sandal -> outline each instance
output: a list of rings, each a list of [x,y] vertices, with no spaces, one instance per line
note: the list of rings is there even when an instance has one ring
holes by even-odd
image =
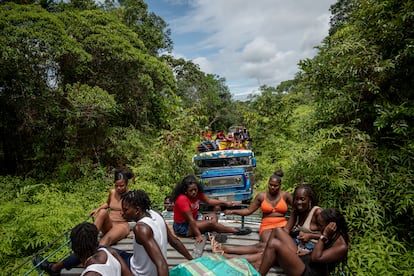
[[[224,255],[224,251],[222,247],[221,243],[217,242],[214,235],[209,233],[209,237],[210,239],[212,252],[216,254]]]
[[[39,269],[44,271],[49,275],[53,276],[57,276],[60,275],[60,270],[58,271],[53,270],[52,267],[54,263],[55,262],[50,262],[44,259],[38,255],[37,255],[33,258],[32,262],[35,267],[35,268],[39,268]]]
[[[247,227],[242,228],[236,227],[237,233],[236,231],[235,235],[247,235],[251,233],[252,232],[251,228]]]

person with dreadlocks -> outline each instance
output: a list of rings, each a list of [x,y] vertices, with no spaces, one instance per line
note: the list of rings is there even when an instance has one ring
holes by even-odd
[[[131,276],[132,274],[128,266],[130,254],[121,250],[116,250],[110,247],[100,246],[98,242],[98,234],[99,232],[95,224],[87,222],[82,222],[74,227],[71,232],[70,237],[73,253],[62,261],[56,262],[50,262],[42,258],[38,255],[33,259],[33,264],[43,270],[49,275],[58,276],[62,268],[70,269],[76,267],[81,264],[84,264],[86,268],[82,275],[97,275],[91,272],[98,272],[102,275],[106,275],[110,276],[114,275]]]
[[[294,241],[297,246],[298,253],[299,255],[308,254],[312,251],[318,240],[321,234],[320,228],[318,222],[318,217],[322,210],[322,208],[318,206],[318,199],[316,193],[309,184],[299,184],[295,189],[293,196],[294,204],[287,226],[284,229],[289,232]]]
[[[289,276],[294,275],[301,275],[326,276],[330,274],[339,262],[345,263],[347,258],[349,238],[348,233],[348,228],[344,217],[337,209],[329,208],[321,211],[317,219],[318,224],[322,233],[310,254],[299,255],[295,245],[290,235],[281,228],[272,229],[272,233],[267,243],[259,271],[261,275],[266,275],[272,265],[278,265],[282,268],[285,274]]]
[[[181,241],[170,231],[161,215],[157,212],[150,209],[151,202],[147,194],[141,190],[133,190],[122,195],[122,213],[124,218],[129,221],[135,221],[136,223],[133,229],[134,234],[133,255],[130,259],[130,268],[133,275],[160,276],[165,276],[169,275],[167,260],[167,242],[181,254],[191,261],[192,257]]]
[[[111,248],[99,247],[97,238],[99,233],[97,227],[93,224],[88,222],[84,222],[79,224],[72,229],[70,237],[72,244],[72,249],[86,267],[80,276],[97,275],[89,272],[96,272],[103,276],[130,276],[132,274],[127,265],[117,252],[117,251]]]

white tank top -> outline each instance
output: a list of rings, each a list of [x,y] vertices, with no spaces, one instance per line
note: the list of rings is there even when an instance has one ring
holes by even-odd
[[[157,269],[155,265],[151,260],[144,247],[136,242],[135,238],[134,241],[133,247],[134,251],[133,256],[130,260],[131,270],[134,276],[157,276]],[[165,259],[167,258],[167,245],[168,241],[166,225],[164,219],[156,212],[150,209],[149,213],[152,217],[145,217],[138,221],[147,224],[152,229],[154,236],[155,241],[157,242]]]
[[[121,276],[121,266],[118,260],[105,248],[99,248],[98,250],[104,251],[105,252],[107,256],[107,260],[105,264],[94,264],[90,265],[82,272],[81,276],[88,272],[97,272],[101,274],[103,276]]]

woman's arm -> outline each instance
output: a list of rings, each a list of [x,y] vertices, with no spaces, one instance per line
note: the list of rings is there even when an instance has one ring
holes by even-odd
[[[323,232],[315,246],[311,254],[311,260],[314,262],[326,263],[330,263],[337,262],[345,258],[348,250],[348,246],[342,236],[339,236],[331,247],[324,250],[324,244],[330,241],[334,236],[336,232],[336,225],[334,222],[330,222],[325,228]]]
[[[167,230],[168,240],[169,244],[174,248],[182,255],[187,259],[190,260],[194,259],[193,258],[185,246],[180,239],[179,239],[171,232],[170,228],[166,225]]]
[[[189,231],[191,231],[192,235],[194,235],[196,239],[196,243],[197,241],[199,243],[203,241],[203,238],[200,229],[198,228],[196,220],[194,219],[192,214],[191,211],[187,211],[189,212],[184,212],[184,217],[185,215],[186,220],[189,224]]]
[[[290,233],[290,232],[293,228],[296,222],[297,218],[297,216],[294,209],[292,209],[291,213],[286,225],[285,225],[283,229],[288,233]]]
[[[158,244],[154,238],[153,230],[149,226],[142,222],[138,222],[134,227],[135,239],[137,243],[142,245],[145,249],[148,255],[157,268],[157,272],[159,276],[169,276],[168,265],[166,259],[164,258],[160,248]],[[139,256],[132,256],[135,258],[139,258]]]
[[[104,209],[108,209],[110,204],[111,196],[111,195],[114,190],[111,190],[109,193],[108,197],[106,202],[105,202],[97,208],[91,211],[89,215],[90,216],[92,216],[96,214],[99,210]]]
[[[287,192],[283,191],[282,192],[282,196],[285,201],[286,202],[288,206],[293,206],[293,198],[291,194]]]
[[[243,209],[233,210],[225,210],[225,214],[228,215],[234,214],[235,215],[246,216],[251,214],[257,210],[260,206],[264,198],[264,192],[260,192],[262,193],[257,194],[254,199],[248,207]]]

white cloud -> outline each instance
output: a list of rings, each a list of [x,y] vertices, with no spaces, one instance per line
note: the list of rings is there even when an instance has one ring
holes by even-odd
[[[275,0],[262,0],[258,1],[242,0],[194,0],[189,2],[191,8],[182,16],[169,21],[173,34],[184,40],[180,42],[175,41],[175,54],[187,57],[200,65],[201,69],[206,72],[217,74],[225,78],[228,82],[232,93],[237,94],[244,94],[257,91],[257,87],[263,84],[277,86],[281,81],[292,79],[298,70],[297,64],[299,60],[312,57],[316,52],[315,48],[329,32],[329,6],[337,1],[331,0],[320,0],[316,1],[302,0],[287,1]]]
[[[206,73],[215,74],[213,67],[210,61],[205,57],[198,57],[194,59],[193,62],[199,65],[201,70]]]

